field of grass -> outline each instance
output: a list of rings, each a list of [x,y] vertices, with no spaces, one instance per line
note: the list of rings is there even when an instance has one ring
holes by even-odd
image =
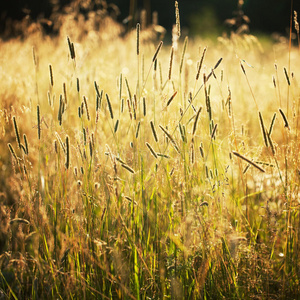
[[[121,39],[110,24],[105,33],[94,33],[80,38],[70,32],[55,38],[37,36],[0,43],[0,76],[1,80],[0,135],[0,299],[300,299],[300,245],[299,184],[300,180],[299,143],[300,91],[299,84],[300,52],[296,46],[290,47],[288,41],[262,44],[252,35],[232,35],[213,42],[199,39],[189,40],[182,37],[171,45],[163,44],[148,31],[134,31]]]

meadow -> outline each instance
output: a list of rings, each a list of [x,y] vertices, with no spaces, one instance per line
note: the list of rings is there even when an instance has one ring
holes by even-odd
[[[1,80],[0,139],[0,299],[292,299],[298,299],[300,295],[300,248],[299,184],[300,174],[299,149],[299,108],[300,91],[299,84],[300,54],[297,38],[291,46],[289,39],[283,38],[275,42],[262,40],[251,34],[227,34],[214,41],[179,36],[175,30],[172,43],[164,42],[149,29],[139,27],[121,38],[118,25],[108,21],[105,30],[83,35],[79,28],[65,26],[58,37],[52,38],[35,33],[26,38],[0,42],[0,76]]]

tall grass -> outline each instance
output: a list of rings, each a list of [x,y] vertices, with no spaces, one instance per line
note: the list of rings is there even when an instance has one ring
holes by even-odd
[[[144,38],[146,34],[138,25],[136,31],[127,37],[98,41],[88,36],[79,43],[66,36],[55,39],[30,38],[23,42],[16,40],[0,44],[2,56],[0,77],[4,86],[1,92],[1,155],[0,258],[0,294],[7,299],[39,299],[48,297],[58,299],[220,299],[295,299],[300,296],[299,223],[299,102],[300,92],[298,83],[299,53],[294,49],[290,49],[291,73],[286,72],[289,57],[288,44],[267,45],[264,52],[256,37],[249,35],[235,35],[219,38],[218,42],[185,39],[177,48]],[[289,89],[289,100],[284,97]],[[32,63],[32,45],[35,49]]]

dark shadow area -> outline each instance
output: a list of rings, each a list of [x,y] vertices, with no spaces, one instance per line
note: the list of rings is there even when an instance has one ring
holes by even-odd
[[[155,10],[158,14],[159,24],[166,28],[170,32],[175,21],[174,9],[174,1],[148,0],[85,0],[81,1],[77,0],[13,0],[11,1],[0,1],[0,34],[2,38],[8,38],[22,35],[25,29],[29,27],[33,23],[37,24],[44,33],[49,34],[57,34],[60,26],[59,15],[67,15],[71,12],[76,12],[86,16],[89,11],[100,12],[109,15],[124,25],[127,30],[135,26],[136,22],[140,21],[141,10],[146,10],[146,20],[149,25],[152,21],[152,14]],[[185,28],[189,35],[208,34],[219,34],[225,30],[231,31],[230,27],[225,25],[225,20],[235,17],[235,13],[239,3],[243,3],[242,7],[244,14],[248,16],[250,21],[249,25],[250,31],[261,32],[268,34],[275,32],[285,35],[289,31],[291,10],[291,1],[277,0],[247,0],[243,1],[223,0],[203,0],[199,1],[191,0],[179,1],[180,17],[182,28]],[[292,9],[300,13],[300,1],[294,1]]]

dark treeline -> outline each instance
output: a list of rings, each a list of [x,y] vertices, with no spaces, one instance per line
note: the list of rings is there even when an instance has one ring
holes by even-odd
[[[67,13],[66,6],[72,7],[81,6],[81,8],[88,7],[97,10],[104,9],[119,21],[129,20],[125,25],[128,28],[134,25],[139,19],[140,12],[143,8],[148,12],[147,19],[151,23],[151,12],[158,11],[159,23],[170,31],[175,20],[174,11],[174,0],[42,0],[11,0],[9,1],[0,1],[0,34],[13,35],[18,33],[14,25],[22,21],[33,22],[41,20],[46,31],[50,32],[54,29],[48,25],[47,20],[51,20],[54,14]],[[180,17],[182,26],[188,29],[191,34],[207,32],[215,30],[224,30],[224,21],[233,17],[238,5],[238,0],[179,0]],[[245,0],[242,7],[245,14],[249,17],[250,21],[249,27],[251,31],[259,31],[267,33],[278,32],[282,34],[286,34],[290,24],[291,4],[291,0]],[[293,0],[293,8],[300,16],[300,1]]]
[[[276,32],[285,33],[290,24],[291,4],[291,0],[244,0],[243,11],[249,17],[251,22],[249,25],[251,30],[269,33]],[[216,25],[223,26],[226,19],[233,17],[238,5],[238,0],[178,0],[181,16],[181,24],[190,28],[198,23],[203,24],[201,29],[205,31],[205,23],[201,23],[201,18],[215,17],[214,21]],[[137,0],[133,1],[127,0],[116,0],[112,1],[118,5],[123,16],[129,13],[130,1],[136,12],[140,9],[145,8],[149,11],[158,11],[160,24],[169,29],[174,22],[174,0]],[[300,0],[293,0],[293,9],[300,15]]]

